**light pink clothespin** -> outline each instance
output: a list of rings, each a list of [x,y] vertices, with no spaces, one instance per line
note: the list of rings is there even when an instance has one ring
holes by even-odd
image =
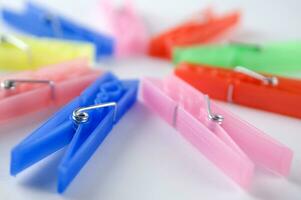
[[[1,87],[0,90],[0,113],[6,113],[0,116],[0,123],[8,120],[40,109],[47,106],[52,105],[60,106],[67,102],[76,96],[99,76],[101,72],[93,70],[89,67],[88,61],[84,59],[80,59],[41,68],[36,71],[28,71],[10,75],[0,78]]]
[[[106,19],[109,23],[111,30],[112,28],[114,38],[116,38],[116,43],[117,47],[116,50],[116,56],[121,57],[132,55],[142,54],[146,53],[149,37],[147,33],[145,25],[141,17],[139,16],[134,7],[131,0],[125,0],[123,7],[119,8],[113,8],[112,4],[111,4],[110,0],[101,0],[101,7]]]
[[[237,183],[244,188],[249,188],[253,176],[255,165],[258,165],[278,174],[285,176],[289,174],[293,153],[289,148],[281,144],[259,130],[214,103],[210,103],[209,97],[198,91],[177,77],[173,75],[163,81],[156,79],[146,78],[142,80],[141,91],[142,98],[144,103],[156,112],[166,121],[178,130],[180,134],[220,169]]]

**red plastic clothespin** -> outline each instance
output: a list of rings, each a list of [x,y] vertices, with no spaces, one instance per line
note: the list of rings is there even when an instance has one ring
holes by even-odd
[[[176,46],[188,46],[194,44],[199,44],[211,42],[217,39],[223,35],[236,25],[238,24],[240,17],[240,12],[236,11],[220,16],[214,14],[211,9],[206,9],[202,15],[202,19],[201,21],[197,14],[193,19],[186,22],[172,29],[162,33],[152,38],[150,42],[149,49],[149,55],[162,58],[171,58],[172,48]]]
[[[175,71],[176,75],[204,93],[208,94],[213,98],[255,108],[277,113],[294,117],[301,118],[301,110],[300,106],[301,98],[301,80],[294,79],[264,74],[260,74],[243,67],[237,67],[232,70],[220,68],[215,68],[204,65],[200,65],[181,63]]]

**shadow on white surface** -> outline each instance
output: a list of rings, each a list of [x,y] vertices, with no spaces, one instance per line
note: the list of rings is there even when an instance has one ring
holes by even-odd
[[[42,160],[34,165],[30,167],[20,174],[20,177],[17,177],[18,181],[18,185],[19,184],[25,187],[38,190],[43,190],[43,192],[56,193],[57,178],[58,166],[60,162],[64,152],[64,150],[59,150],[59,151]]]
[[[256,175],[253,182],[253,186],[249,192],[250,195],[258,199],[267,200],[265,199],[282,200],[286,199],[293,200],[298,200],[301,198],[298,194],[298,188],[296,187],[292,184],[290,182],[286,177],[282,177],[269,173],[265,171],[257,170]],[[284,193],[281,188],[288,187],[288,185],[291,187],[294,192],[288,193]]]
[[[292,172],[290,176],[289,177],[289,181],[296,185],[297,186],[301,187],[301,170],[300,172],[301,166],[301,159],[300,155],[295,155],[294,162],[293,160]]]

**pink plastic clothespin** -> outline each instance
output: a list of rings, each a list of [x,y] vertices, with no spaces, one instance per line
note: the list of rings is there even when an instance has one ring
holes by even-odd
[[[0,122],[6,121],[13,118],[35,111],[47,106],[52,105],[60,106],[67,102],[74,97],[80,94],[81,91],[85,88],[99,76],[100,71],[95,71],[90,68],[87,60],[82,59],[72,61],[63,63],[42,68],[36,71],[28,71],[3,77],[0,78],[1,83],[0,96],[0,112],[6,114],[0,116]]]
[[[156,112],[166,121],[178,130],[180,134],[211,161],[220,169],[237,183],[244,188],[249,188],[253,176],[255,165],[261,166],[280,175],[286,176],[289,174],[293,153],[289,148],[279,143],[270,137],[246,122],[240,119],[228,111],[213,103],[210,106],[210,101],[208,96],[201,93],[185,82],[173,75],[163,81],[156,79],[146,78],[142,80],[141,92],[142,98],[144,103]]]
[[[148,41],[149,38],[146,29],[145,25],[142,19],[135,10],[131,0],[125,0],[124,6],[120,8],[114,8],[109,0],[101,0],[101,4],[102,10],[113,32],[113,35],[116,40],[117,47],[116,50],[116,56],[121,57],[146,53],[147,49]]]

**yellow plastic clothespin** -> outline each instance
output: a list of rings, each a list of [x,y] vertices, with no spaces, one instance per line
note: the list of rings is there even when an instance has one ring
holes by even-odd
[[[18,70],[35,69],[39,67],[51,64],[55,64],[60,62],[69,60],[80,57],[86,57],[92,62],[95,56],[95,49],[93,45],[89,43],[78,42],[44,38],[33,38],[21,36],[5,35],[0,35],[0,69],[10,71],[14,70]]]

